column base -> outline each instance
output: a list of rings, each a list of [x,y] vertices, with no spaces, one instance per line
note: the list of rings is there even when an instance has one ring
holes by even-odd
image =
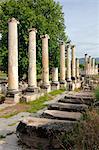
[[[72,81],[67,81],[67,89],[68,91],[72,91]]]
[[[40,87],[28,87],[26,90],[26,92],[34,93],[38,93],[40,89],[38,88]]]
[[[41,91],[45,93],[49,93],[51,90],[51,85],[49,84],[44,85],[46,84],[42,85],[41,86]]]
[[[52,82],[51,85],[51,89],[52,91],[57,90],[59,90],[59,82]]]
[[[66,81],[60,81],[60,89],[66,89]]]
[[[5,98],[5,103],[9,103],[7,104],[11,103],[9,104],[15,103],[19,103],[20,102],[21,92],[17,90],[8,90]]]

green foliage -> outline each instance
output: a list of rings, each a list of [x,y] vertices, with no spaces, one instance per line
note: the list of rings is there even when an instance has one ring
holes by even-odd
[[[99,101],[99,85],[95,90],[95,96],[97,101]]]
[[[85,115],[89,116],[89,117],[77,123],[74,128],[71,132],[67,133],[64,135],[63,136],[61,141],[62,141],[65,148],[69,150],[69,149],[72,150],[98,150],[99,148],[99,114],[94,110],[87,112],[87,114]]]
[[[0,10],[0,31],[2,31],[2,39],[0,49],[0,66],[3,66],[3,70],[7,72],[7,57],[8,53],[7,46],[8,45],[7,40],[8,29],[8,25],[7,23],[9,18],[15,17],[21,23],[18,25],[19,35],[19,74],[21,78],[24,73],[26,74],[28,69],[28,29],[34,27],[38,30],[37,34],[37,73],[39,74],[41,71],[41,65],[42,67],[41,61],[42,57],[41,50],[41,42],[40,35],[44,34],[48,34],[50,36],[49,45],[49,52],[50,68],[55,67],[59,67],[59,47],[58,40],[61,39],[65,41],[67,40],[67,37],[65,33],[64,16],[62,12],[62,6],[58,3],[54,2],[54,0],[6,0],[5,2],[1,2],[0,5],[1,9]]]
[[[84,69],[84,65],[82,64],[81,64],[78,66],[82,69]]]

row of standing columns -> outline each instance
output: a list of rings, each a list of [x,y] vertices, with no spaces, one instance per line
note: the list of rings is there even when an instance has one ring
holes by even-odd
[[[13,18],[9,20],[8,25],[8,65],[8,92],[17,92],[18,90],[18,37],[17,24],[19,24],[19,22],[14,18]],[[71,81],[71,77],[73,77],[75,79],[76,77],[79,78],[79,60],[77,59],[75,59],[75,46],[73,46],[71,47],[72,53],[72,60],[71,62],[69,50],[69,46],[65,47],[65,44],[66,43],[62,42],[60,44],[60,84],[65,85],[66,83],[66,77],[67,79],[67,81]],[[29,30],[29,43],[28,54],[29,58],[28,77],[28,90],[36,89],[37,88],[36,61],[36,36],[37,30],[34,28],[30,29]],[[46,35],[42,35],[40,38],[42,39],[42,76],[43,86],[46,86],[46,88],[50,86],[49,77],[49,60],[48,47],[48,43],[49,37],[46,33]],[[53,70],[52,79],[53,82],[58,82],[58,68],[54,68]],[[67,60],[65,57],[65,49],[66,47],[67,53]],[[66,63],[67,65],[67,77],[66,75]],[[72,68],[71,66],[72,63]]]
[[[98,65],[96,65],[96,62],[94,57],[93,59],[90,55],[89,58],[87,54],[85,54],[85,70],[84,68],[85,72],[85,75],[88,76],[94,75],[98,75]]]

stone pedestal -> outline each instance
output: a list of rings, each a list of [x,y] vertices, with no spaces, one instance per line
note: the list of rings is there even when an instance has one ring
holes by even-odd
[[[58,68],[53,68],[52,71],[52,78],[51,89],[54,90],[58,90],[59,88],[58,75]]]
[[[17,92],[17,96],[19,91],[18,82],[18,37],[17,24],[19,24],[19,22],[14,18],[11,19],[9,19],[8,24],[8,86],[7,97],[11,97],[12,102],[15,101],[13,102],[17,102],[19,101],[18,95],[17,98],[16,99],[16,94]],[[7,98],[6,99],[7,101]]]
[[[49,81],[49,62],[48,47],[48,41],[49,37],[46,33],[46,35],[42,35],[41,37],[42,41],[42,79],[43,83],[41,87],[41,89],[42,87],[45,92],[50,92],[51,89]]]
[[[66,43],[62,42],[60,44],[60,88],[66,88],[66,80],[65,79],[66,75],[65,72],[66,74],[65,69],[65,44]]]

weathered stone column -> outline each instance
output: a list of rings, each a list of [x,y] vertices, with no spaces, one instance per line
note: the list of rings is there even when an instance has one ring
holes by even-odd
[[[66,76],[65,72],[66,74],[65,69],[65,44],[66,43],[62,42],[60,44],[60,87],[62,88],[66,87],[65,74]]]
[[[37,30],[34,28],[30,29],[29,30],[29,48],[28,49],[29,61],[28,76],[28,90],[33,91],[34,91],[35,88],[36,90],[37,85],[36,70],[36,34]]]
[[[75,59],[75,45],[73,45],[72,47],[71,45],[72,55],[72,79],[75,80],[76,74],[76,69],[75,64],[76,66]]]
[[[92,58],[92,72],[93,76],[95,72],[95,60],[96,59]]]
[[[58,82],[58,68],[52,68],[52,82]]]
[[[66,58],[67,62],[66,60],[67,64],[67,81],[71,81],[71,62],[69,50],[69,44],[66,48],[67,52],[67,60]]]
[[[87,54],[85,54],[85,74],[87,77],[88,73],[88,61]]]
[[[52,68],[52,82],[51,86],[52,90],[58,90],[59,88],[58,75],[58,68]]]
[[[76,77],[78,80],[80,76],[79,73],[79,60],[80,59],[76,58]]]
[[[91,69],[92,71],[91,62],[91,56],[89,56],[89,75],[91,75]]]
[[[42,76],[43,84],[43,88],[48,89],[49,89],[50,84],[49,81],[49,60],[48,47],[48,41],[49,37],[46,33],[46,35],[42,35],[41,37],[42,41]],[[50,90],[47,90],[48,93]]]
[[[9,20],[8,23],[8,93],[13,93],[18,91],[18,37],[17,24],[19,24],[19,22],[14,18],[13,18]]]
[[[95,65],[95,75],[98,75],[98,65]]]

